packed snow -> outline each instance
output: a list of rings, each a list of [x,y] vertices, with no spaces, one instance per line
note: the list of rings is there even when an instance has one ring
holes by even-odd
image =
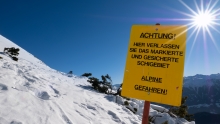
[[[52,69],[26,51],[9,40],[0,35],[0,50],[2,50],[6,47],[12,47],[19,48],[20,50],[17,62],[13,60],[3,52],[0,52],[0,56],[4,58],[0,60],[0,111],[0,123],[3,124],[141,124],[144,101],[132,99],[131,98],[129,106],[124,106],[123,104],[125,100],[119,96],[108,95],[99,93],[91,88],[91,84],[88,83],[86,78],[73,75],[70,77],[66,74]],[[155,105],[151,104],[150,112],[149,114],[153,119],[155,124],[160,124],[166,121],[170,124],[194,124],[194,122],[188,122],[184,119],[176,117],[172,117],[167,113],[168,109]],[[133,109],[137,108],[138,110],[136,114],[127,108]]]

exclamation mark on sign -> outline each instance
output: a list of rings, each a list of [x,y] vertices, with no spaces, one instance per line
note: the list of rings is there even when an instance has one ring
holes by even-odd
[[[175,41],[176,34],[175,33],[173,38],[174,38]]]
[[[167,91],[166,89],[164,95],[167,95]]]

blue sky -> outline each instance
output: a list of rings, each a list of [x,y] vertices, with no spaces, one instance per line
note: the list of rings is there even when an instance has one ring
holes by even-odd
[[[0,2],[0,34],[6,37],[28,51],[51,67],[59,71],[66,72],[72,70],[75,75],[80,75],[86,72],[91,72],[96,77],[100,78],[101,75],[109,74],[112,77],[113,83],[122,83],[130,34],[131,26],[135,24],[142,24],[153,25],[158,22],[162,25],[168,25],[187,24],[191,22],[178,19],[185,19],[190,17],[179,12],[179,11],[190,14],[193,13],[177,0],[152,0],[154,1],[142,0],[138,1],[132,0],[83,0],[79,1],[73,0],[67,0],[63,1],[59,0],[32,0],[7,1],[5,0]],[[191,76],[197,74],[211,74],[220,73],[220,54],[217,49],[220,45],[220,33],[210,28],[213,38],[217,40],[215,46],[208,34],[204,40],[202,31],[200,31],[193,48],[193,44],[195,35],[190,38],[188,37],[187,44],[184,76]],[[194,10],[196,10],[195,3],[191,0],[182,0]],[[216,4],[213,10],[220,8],[220,2]],[[210,1],[204,0],[204,6],[205,8]],[[188,31],[188,36],[193,33],[193,28]],[[196,0],[200,6],[201,0]],[[216,29],[220,29],[216,24]],[[216,18],[220,18],[218,15]]]

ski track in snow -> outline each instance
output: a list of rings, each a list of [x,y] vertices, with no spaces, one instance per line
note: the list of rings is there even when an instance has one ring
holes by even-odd
[[[59,105],[55,102],[53,100],[53,104],[54,104],[57,109],[58,107],[58,111],[60,112],[57,112],[59,116],[63,119],[66,124],[73,124],[70,120],[66,115],[63,110],[60,106],[61,105]]]
[[[117,114],[109,110],[108,113],[108,114],[112,116],[112,119],[118,123],[122,122],[121,121],[121,120],[117,115]],[[124,124],[123,122],[122,124]]]

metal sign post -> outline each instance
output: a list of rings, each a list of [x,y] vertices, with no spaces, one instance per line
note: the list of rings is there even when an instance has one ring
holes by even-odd
[[[142,120],[142,124],[148,124],[148,120],[150,107],[150,102],[149,101],[145,101],[144,106],[143,115]]]

